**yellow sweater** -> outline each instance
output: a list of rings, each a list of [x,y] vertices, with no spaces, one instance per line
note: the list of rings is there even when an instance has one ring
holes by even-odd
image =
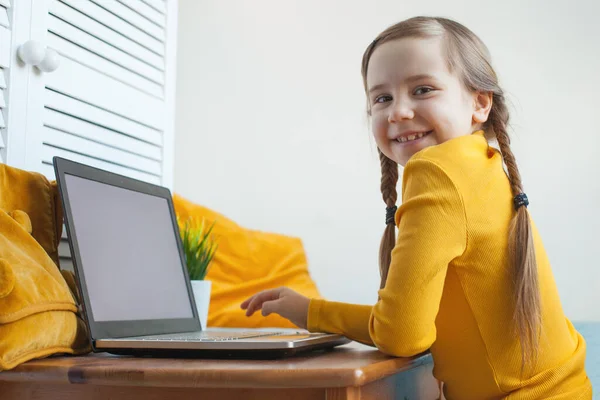
[[[434,376],[445,383],[446,399],[592,399],[591,384],[584,370],[585,341],[564,315],[548,258],[537,231],[533,226],[542,302],[542,333],[539,350],[539,359],[533,373],[520,378],[521,353],[512,318],[514,303],[511,297],[511,275],[507,252],[509,223],[514,213],[513,199],[500,154],[488,146],[482,130],[420,151],[411,158],[404,170],[402,186],[402,203],[395,216],[400,235],[394,248],[386,287],[379,291],[380,299],[374,306],[355,305],[316,299],[311,300],[308,316],[308,330],[313,331],[339,333],[357,341],[377,346],[382,352],[396,356],[413,356],[430,349],[434,360]]]

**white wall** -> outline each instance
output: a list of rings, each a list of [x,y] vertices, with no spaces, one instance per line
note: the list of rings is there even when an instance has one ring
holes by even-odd
[[[384,226],[385,206],[380,197],[378,160],[365,115],[360,68],[361,52],[380,31],[395,22],[418,14],[447,16],[467,25],[487,43],[504,87],[513,103],[514,148],[531,204],[530,209],[541,232],[550,257],[567,315],[574,320],[600,320],[600,260],[598,253],[600,222],[600,128],[597,121],[600,110],[600,29],[595,21],[600,17],[600,3],[594,0],[481,2],[476,0],[414,2],[410,1],[282,0],[180,0],[176,124],[175,191],[225,214],[244,226],[298,236],[304,240],[313,276],[323,294],[333,300],[361,303],[375,303],[379,279],[377,256],[379,240]]]

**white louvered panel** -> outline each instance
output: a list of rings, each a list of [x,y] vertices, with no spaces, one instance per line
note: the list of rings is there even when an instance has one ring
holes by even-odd
[[[84,14],[68,5],[55,0],[51,5],[50,10],[51,20],[48,21],[50,25],[48,29],[67,39],[135,71],[146,72],[145,75],[156,82],[163,83],[164,57],[150,50],[97,21],[90,16]]]
[[[50,90],[46,90],[44,94],[44,102],[47,107],[77,118],[108,129],[124,135],[139,139],[145,142],[162,147],[162,134],[158,131],[134,122],[130,120],[93,106]]]
[[[68,270],[73,271],[73,263],[69,246],[68,240],[69,239],[65,238],[60,240],[58,248],[59,261],[61,270]]]
[[[32,24],[31,39],[39,41],[60,53],[60,66],[52,72],[31,74],[28,109],[39,110],[31,122],[32,134],[27,137],[29,148],[23,158],[28,166],[43,173],[50,179],[55,179],[52,158],[57,156],[155,184],[172,185],[172,135],[171,128],[173,68],[166,69],[166,56],[174,63],[175,35],[170,32],[176,32],[176,7],[174,3],[152,0],[39,0],[46,5],[43,10],[33,7],[36,0],[32,2]],[[69,254],[61,254],[61,258],[68,258]],[[167,51],[167,32],[169,38]]]
[[[55,179],[54,170],[52,166],[52,157],[58,156],[106,170],[136,179],[156,184],[160,184],[160,177],[140,171],[121,166],[113,163],[91,157],[85,154],[72,149],[63,149],[54,147],[50,145],[44,144],[42,148],[42,167],[40,172],[44,173],[50,179]]]
[[[53,166],[51,163],[51,161],[47,163],[44,162],[43,161],[41,167],[36,171],[41,173],[47,177],[47,179],[51,180],[55,180],[55,174]]]
[[[4,74],[4,70],[0,67],[0,129],[5,128],[5,124],[4,117],[6,104],[5,103],[5,95],[6,83]],[[6,147],[4,140],[4,132],[0,132],[0,149],[5,149]],[[4,162],[2,154],[4,152],[0,152],[0,162]]]
[[[161,166],[159,162],[134,154],[130,152],[112,147],[78,136],[48,127],[43,127],[43,143],[55,147],[72,150],[93,158],[109,162],[126,168],[133,169],[160,177],[161,173]]]
[[[165,32],[164,28],[158,26],[124,5],[116,1],[96,0],[89,0],[124,20],[138,29],[144,32],[158,40],[164,43],[165,37]],[[79,2],[84,0],[75,0]]]
[[[67,57],[88,67],[113,78],[124,84],[131,86],[146,93],[159,98],[164,98],[163,86],[151,81],[137,73],[123,67],[113,62],[113,60],[108,60],[52,33],[48,32],[47,40],[48,46],[59,52],[63,57]],[[154,70],[158,73],[160,71]]]
[[[69,246],[68,241],[64,240],[59,241],[58,252],[59,257],[70,257],[70,255],[71,255]],[[64,224],[63,226],[63,230],[64,234],[66,234],[66,230],[64,228]]]
[[[45,126],[76,135],[84,138],[113,148],[122,150],[155,161],[160,162],[162,156],[161,147],[133,138],[98,125],[51,109],[44,109],[43,122]]]
[[[5,118],[7,114],[6,110],[7,102],[7,83],[6,68],[8,68],[10,60],[10,54],[11,38],[9,13],[10,9],[10,0],[0,0],[0,163],[5,163],[6,141],[5,137],[6,133],[6,122]]]
[[[7,88],[5,72],[4,68],[0,68],[0,129],[6,127],[4,118],[6,106],[6,98],[7,94],[6,90]],[[0,135],[0,148],[5,148],[5,145],[2,132]]]
[[[159,12],[151,7],[147,4],[140,0],[117,0],[119,2],[155,24],[163,28],[165,27],[165,19],[164,15]]]
[[[11,37],[11,32],[6,28],[0,25],[0,67],[8,68],[10,64],[10,59]]]
[[[5,72],[3,68],[0,68],[0,109],[4,109],[6,106],[6,100],[5,95],[6,97],[6,91],[7,87],[6,82]]]
[[[7,7],[0,5],[0,25],[6,27],[6,28],[10,28],[10,25],[9,20]]]
[[[164,131],[164,102],[156,97],[150,96],[83,65],[67,58],[62,58],[60,68],[45,76],[46,87],[106,110],[161,131]]]
[[[141,31],[117,16],[89,0],[60,0],[60,2],[74,9],[114,31],[116,33],[144,47],[159,56],[161,56],[160,61],[160,69],[164,69],[164,61],[161,57],[165,55],[164,43]],[[117,46],[118,43],[111,40],[108,42],[113,43]],[[150,63],[158,67],[158,66],[151,62]]]
[[[145,3],[154,9],[158,11],[163,14],[166,14],[166,6],[163,0],[143,0],[141,1]]]
[[[159,70],[106,43],[63,21],[51,15],[49,18],[49,32],[61,37],[78,46],[83,50],[93,54],[84,57],[87,58],[92,55],[103,58],[123,68],[136,73],[144,77],[148,80],[160,84],[164,84],[164,72]],[[94,58],[94,61],[98,59]]]
[[[5,114],[6,102],[5,98],[6,94],[6,83],[4,71],[1,67],[0,69],[0,129],[5,127],[5,124],[3,115]],[[5,148],[5,144],[3,139],[3,135],[4,134],[0,133],[0,149]]]
[[[58,250],[59,259],[60,267],[63,270],[67,269],[73,271],[73,264],[66,228],[66,227],[63,223],[61,235],[61,239],[59,243]]]

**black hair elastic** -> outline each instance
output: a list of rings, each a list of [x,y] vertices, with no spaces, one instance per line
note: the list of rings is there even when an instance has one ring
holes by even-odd
[[[397,210],[397,206],[394,205],[393,207],[387,207],[386,210],[386,225],[393,224],[395,224],[395,214]]]
[[[517,210],[522,206],[528,207],[529,203],[528,198],[526,194],[524,193],[520,193],[514,197],[514,204],[515,210]]]

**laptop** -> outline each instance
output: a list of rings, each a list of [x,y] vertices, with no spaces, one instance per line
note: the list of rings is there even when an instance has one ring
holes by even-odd
[[[89,329],[93,351],[119,354],[157,356],[192,356],[270,358],[287,356],[306,351],[330,348],[351,342],[346,337],[337,334],[313,333],[299,329],[256,329],[206,328],[201,326],[188,275],[170,189],[55,156],[53,162],[60,195],[63,206],[66,226],[76,279],[81,295],[83,317]]]

